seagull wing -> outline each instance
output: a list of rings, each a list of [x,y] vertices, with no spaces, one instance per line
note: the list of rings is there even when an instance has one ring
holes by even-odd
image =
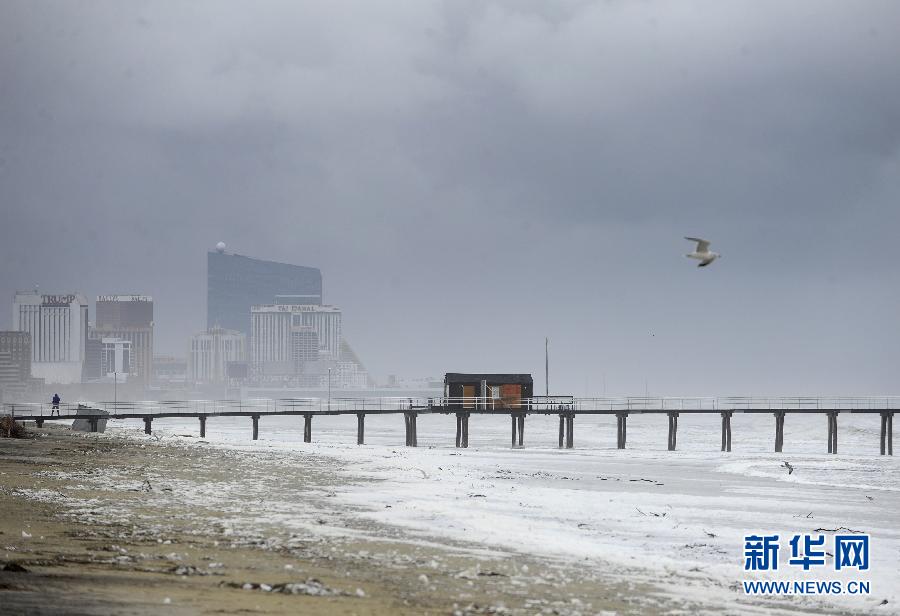
[[[696,252],[701,253],[708,252],[709,250],[710,242],[706,240],[699,238],[689,237],[685,237],[686,240],[697,242]]]

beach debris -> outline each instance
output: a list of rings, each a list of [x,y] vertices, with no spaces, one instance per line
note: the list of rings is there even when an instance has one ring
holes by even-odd
[[[2,570],[8,572],[23,573],[27,573],[30,571],[21,565],[15,562],[10,562],[5,564],[2,568]]]
[[[170,597],[166,597],[163,599],[163,603],[166,604],[171,604],[171,599]]]
[[[657,486],[660,486],[665,485],[657,481],[652,479],[642,478],[635,478],[631,479],[628,479],[629,482],[645,482],[653,484]]]
[[[363,598],[367,595],[366,594],[364,590],[360,588],[357,588],[355,592],[356,596]]]
[[[167,570],[171,573],[181,576],[190,576],[197,575],[204,576],[212,574],[212,572],[206,571],[190,565],[178,565]],[[219,571],[214,574],[223,575]]]
[[[789,462],[785,461],[783,461],[783,465],[788,471],[789,475],[793,473],[794,469],[794,468]]]
[[[26,438],[27,433],[22,425],[8,416],[4,417],[0,418],[0,436],[11,438]]]
[[[32,537],[32,534],[29,533],[24,530],[22,530],[21,533],[22,538],[23,538],[27,539]]]
[[[471,614],[487,614],[502,615],[511,614],[512,612],[502,604],[483,606],[474,603],[464,607],[456,605],[454,611],[452,612],[454,616],[465,616]],[[555,610],[549,613],[559,614],[563,612]]]
[[[234,588],[246,590],[259,590],[263,592],[268,592],[299,595],[318,596],[336,596],[347,595],[341,591],[327,587],[318,580],[311,578],[303,582],[276,584],[270,584],[250,582],[241,583],[224,581],[219,584],[220,587]]]
[[[417,579],[422,583],[427,585],[429,582],[428,576],[424,574],[420,574]]]
[[[856,530],[852,529],[842,526],[834,529],[820,528],[814,529],[813,533],[814,532],[830,532],[834,533],[842,531],[855,534],[864,534],[865,531]]]

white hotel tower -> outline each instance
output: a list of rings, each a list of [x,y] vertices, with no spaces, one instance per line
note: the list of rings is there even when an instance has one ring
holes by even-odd
[[[341,311],[338,307],[309,304],[276,304],[251,306],[251,364],[258,368],[267,363],[279,363],[292,361],[293,341],[292,333],[306,331],[315,332],[318,342],[318,351],[320,359],[338,360],[340,356],[342,336],[341,329]]]
[[[48,383],[67,384],[81,382],[88,330],[88,300],[83,294],[62,294],[56,295],[40,294],[36,292],[17,292],[14,297],[13,312],[13,330],[30,332],[32,343],[32,376],[43,379]]]

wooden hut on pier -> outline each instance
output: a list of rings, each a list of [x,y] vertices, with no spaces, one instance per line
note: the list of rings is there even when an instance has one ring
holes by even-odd
[[[464,408],[505,409],[524,409],[527,403],[522,400],[529,400],[533,395],[533,377],[529,374],[494,374],[472,373],[446,373],[444,381],[444,392],[450,408]]]

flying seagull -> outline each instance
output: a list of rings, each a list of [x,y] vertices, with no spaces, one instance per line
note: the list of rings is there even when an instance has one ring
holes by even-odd
[[[689,241],[698,242],[695,251],[684,256],[695,259],[700,261],[697,267],[705,267],[721,256],[718,253],[709,251],[710,242],[704,239],[691,237],[685,237]]]

